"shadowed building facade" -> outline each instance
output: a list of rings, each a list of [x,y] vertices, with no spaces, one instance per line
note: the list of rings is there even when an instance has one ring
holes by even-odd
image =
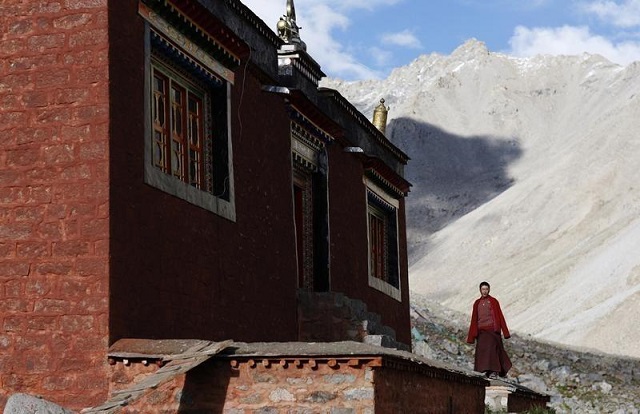
[[[3,137],[0,153],[0,407],[13,392],[36,394],[74,410],[95,406],[94,412],[143,412],[154,409],[247,412],[269,408],[281,413],[308,404],[307,409],[405,410],[429,407],[427,412],[476,412],[483,407],[485,381],[473,375],[420,359],[411,354],[405,218],[405,199],[411,186],[403,177],[408,157],[384,136],[384,121],[375,126],[335,90],[317,87],[324,75],[301,41],[292,0],[274,31],[238,0],[114,0],[37,3],[9,0],[3,4],[3,17],[12,16],[3,39],[0,89]]]
[[[323,74],[300,40],[292,1],[276,33],[239,1],[174,0],[73,1],[43,5],[10,0],[2,8],[12,22],[3,39],[2,90],[3,138],[0,149],[0,281],[1,285],[0,402],[13,392],[31,392],[76,409],[105,400],[111,373],[106,359],[109,347],[121,338],[259,341],[342,340],[385,342],[410,348],[404,199],[410,188],[402,173],[408,158],[336,91],[317,88]]]

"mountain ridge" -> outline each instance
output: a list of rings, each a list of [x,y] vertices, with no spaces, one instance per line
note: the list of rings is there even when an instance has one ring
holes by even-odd
[[[412,158],[404,171],[414,187],[407,200],[407,223],[410,252],[410,288],[458,311],[467,311],[477,294],[478,282],[488,279],[502,304],[511,329],[542,339],[622,355],[640,357],[640,334],[633,319],[640,309],[640,258],[634,254],[640,247],[640,175],[636,167],[640,161],[640,140],[636,132],[640,126],[640,61],[623,67],[594,55],[517,58],[489,51],[483,43],[472,38],[449,55],[423,55],[379,81],[346,82],[328,79],[322,85],[336,89],[368,116],[382,96],[390,107],[387,137]]]

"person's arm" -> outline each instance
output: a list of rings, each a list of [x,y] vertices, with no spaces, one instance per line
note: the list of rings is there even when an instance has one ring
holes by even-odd
[[[477,321],[477,311],[478,313],[477,307],[478,301],[477,299],[474,303],[472,310],[472,313],[470,325],[466,342],[472,344],[474,343],[476,338],[478,334]]]
[[[508,328],[505,319],[498,301],[496,299],[496,313],[499,320],[499,325],[505,339],[507,339],[511,336]]]

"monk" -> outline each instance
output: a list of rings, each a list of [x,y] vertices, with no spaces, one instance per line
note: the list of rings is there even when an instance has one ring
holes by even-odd
[[[506,340],[511,337],[498,301],[493,297],[489,295],[490,289],[489,283],[483,281],[479,286],[481,297],[474,302],[470,326],[466,343],[476,344],[474,370],[484,373],[486,377],[493,379],[498,376],[505,377],[510,369],[512,364],[503,346],[501,333]]]

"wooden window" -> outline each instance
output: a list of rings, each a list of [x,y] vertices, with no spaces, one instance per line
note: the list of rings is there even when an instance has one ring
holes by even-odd
[[[387,281],[387,255],[388,233],[385,215],[378,209],[373,206],[370,206],[369,211],[369,229],[370,251],[370,267],[372,276]]]
[[[397,208],[388,202],[382,197],[368,189],[367,194],[368,207],[367,211],[368,219],[369,261],[369,276],[395,288],[399,288],[398,247],[397,224]]]
[[[210,211],[232,221],[236,219],[234,192],[232,140],[230,126],[231,85],[230,81],[178,47],[160,34],[151,29],[148,32],[145,91],[146,97],[145,110],[148,121],[145,138],[145,160],[144,179],[147,184],[192,204]]]
[[[153,92],[151,112],[153,128],[153,140],[152,151],[153,165],[157,168],[198,189],[204,189],[204,176],[206,157],[204,151],[203,137],[205,128],[204,105],[204,98],[207,94],[204,90],[181,79],[159,65],[153,65]]]
[[[203,183],[204,160],[203,153],[203,129],[204,119],[202,115],[202,99],[192,94],[188,99],[188,146],[189,150],[188,155],[188,167],[189,171],[188,175],[189,183],[196,188],[201,188]]]

